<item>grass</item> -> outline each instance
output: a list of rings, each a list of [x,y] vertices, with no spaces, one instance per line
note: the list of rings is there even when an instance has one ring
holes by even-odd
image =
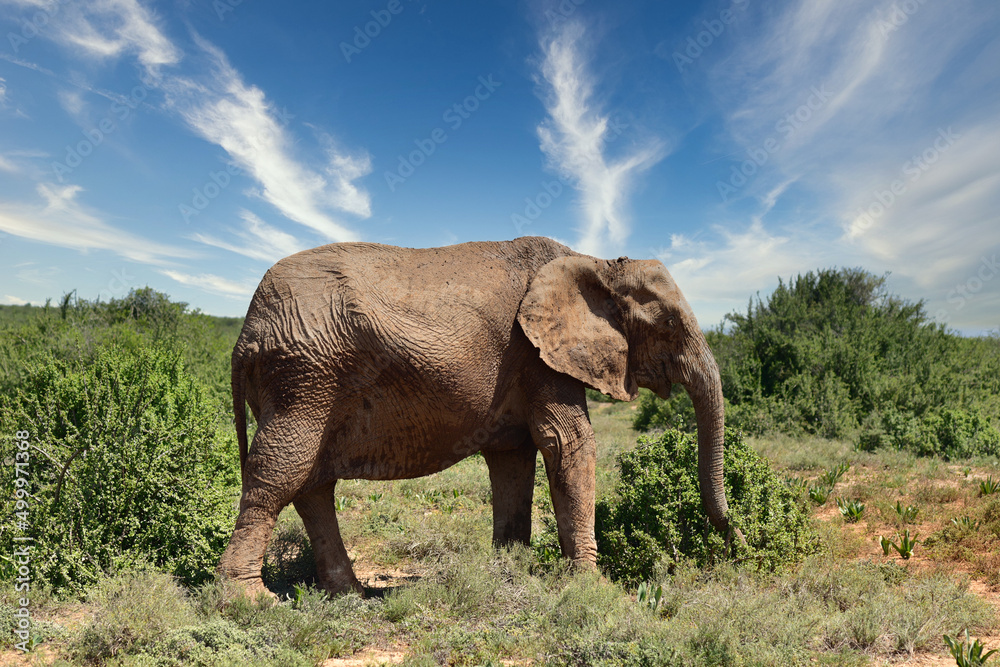
[[[779,436],[752,440],[780,472],[818,486],[822,474],[848,463],[830,496],[867,505],[858,523],[846,524],[833,501],[813,509],[823,554],[772,574],[753,574],[725,565],[702,569],[683,564],[646,582],[650,590],[663,589],[656,609],[612,582],[569,570],[563,561],[542,562],[532,548],[494,551],[491,546],[491,492],[483,458],[473,456],[434,476],[396,482],[340,481],[335,492],[345,507],[339,514],[344,539],[369,598],[347,595],[330,600],[312,588],[312,554],[300,520],[290,507],[281,514],[265,567],[265,577],[285,601],[276,606],[228,596],[220,583],[184,590],[162,573],[142,569],[102,580],[83,600],[33,599],[38,644],[48,657],[70,664],[158,665],[311,665],[373,649],[398,649],[410,665],[552,664],[557,665],[868,665],[875,661],[900,661],[921,650],[947,656],[942,634],[956,636],[967,627],[974,638],[996,627],[995,608],[968,589],[969,576],[996,585],[1000,546],[1000,496],[979,496],[979,482],[997,471],[992,460],[942,464],[898,452],[856,453],[849,442]],[[598,496],[613,492],[616,455],[634,446],[630,403],[591,405],[599,449]],[[908,561],[882,554],[877,535],[893,536],[907,528],[922,539]],[[543,467],[538,459],[533,522],[538,535],[552,511]],[[0,625],[13,619],[13,593],[0,598]],[[896,508],[918,507],[918,514],[903,522]]]

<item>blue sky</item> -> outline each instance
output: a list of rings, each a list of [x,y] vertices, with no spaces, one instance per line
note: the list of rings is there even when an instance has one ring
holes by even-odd
[[[992,0],[826,0],[699,2],[424,2],[420,0],[266,3],[233,0],[154,2],[147,0],[0,0],[0,260],[0,303],[41,303],[76,288],[81,297],[110,299],[147,284],[214,315],[242,315],[261,276],[274,261],[298,250],[330,242],[360,240],[420,247],[544,234],[594,256],[658,257],[668,266],[706,328],[792,275],[823,267],[858,266],[890,276],[890,288],[908,298],[926,300],[930,314],[960,332],[979,333],[1000,328],[1000,6]]]

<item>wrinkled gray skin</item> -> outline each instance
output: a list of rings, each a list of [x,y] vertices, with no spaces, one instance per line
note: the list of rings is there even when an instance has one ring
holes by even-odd
[[[364,243],[331,244],[284,258],[267,272],[255,293],[232,357],[232,383],[243,480],[240,511],[232,538],[217,567],[220,574],[243,583],[251,593],[262,592],[261,562],[281,508],[292,502],[302,518],[315,552],[320,585],[332,594],[360,588],[339,533],[333,490],[338,479],[401,480],[435,473],[476,452],[483,452],[493,490],[494,544],[529,543],[536,452],[541,452],[548,475],[562,553],[584,567],[595,568],[595,442],[583,390],[587,385],[621,400],[633,400],[641,386],[667,398],[672,383],[682,383],[694,400],[699,434],[699,475],[703,504],[714,527],[727,531],[727,505],[722,483],[723,405],[718,368],[687,302],[660,261],[603,260],[579,254],[547,238],[527,237],[508,242],[469,243],[442,248],[410,249]],[[245,398],[259,428],[247,452]]]

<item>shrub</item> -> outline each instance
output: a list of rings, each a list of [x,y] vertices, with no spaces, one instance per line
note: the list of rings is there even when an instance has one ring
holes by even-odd
[[[667,431],[657,438],[640,437],[638,448],[617,457],[620,476],[616,498],[598,502],[596,528],[600,566],[612,578],[633,584],[651,577],[660,560],[675,561],[686,558],[701,564],[723,557],[724,536],[709,527],[701,502],[698,485],[696,437],[676,431]],[[805,500],[783,482],[745,441],[740,432],[727,429],[725,437],[724,475],[731,523],[742,530],[747,540],[749,552],[736,554],[754,562],[761,568],[770,569],[796,560],[816,549],[818,542],[809,522]]]
[[[30,431],[30,504],[24,532],[33,539],[32,574],[56,588],[79,589],[97,579],[100,574],[147,561],[170,572],[190,584],[208,579],[232,529],[239,481],[234,438],[220,429],[221,419],[200,385],[185,373],[177,353],[161,349],[130,351],[107,347],[91,366],[77,371],[56,360],[32,369],[0,412],[3,432]],[[13,514],[13,474],[3,481],[4,512]],[[9,528],[0,535],[0,546],[11,554],[14,534]],[[3,440],[3,459],[14,459],[13,441]]]
[[[137,570],[101,580],[87,597],[95,609],[94,617],[84,628],[75,642],[75,652],[88,661],[99,661],[145,646],[150,646],[173,630],[193,622],[194,616],[181,589],[170,575],[152,571]]]
[[[995,421],[1000,414],[1000,337],[962,338],[930,320],[922,302],[909,302],[889,293],[886,279],[859,269],[827,269],[801,275],[780,284],[768,297],[751,299],[745,312],[726,315],[726,329],[706,334],[720,367],[729,423],[756,434],[776,429],[792,434],[807,432],[830,438],[855,437],[860,429],[870,431],[869,414],[890,408],[906,418],[922,418],[930,410],[940,408],[962,411],[978,410]],[[963,432],[967,425],[954,424],[945,417],[943,423],[927,423],[930,431],[946,430],[934,437],[944,449],[962,449],[968,443],[951,441],[946,433]]]
[[[881,447],[909,451],[922,456],[940,456],[946,459],[968,458],[974,456],[1000,456],[1000,434],[983,415],[976,411],[942,408],[929,411],[922,419],[890,408],[865,431],[859,440],[859,448],[871,452]]]
[[[644,389],[640,391],[640,401],[635,415],[633,419],[633,428],[639,431],[647,431],[652,428],[675,429],[686,432],[695,432],[697,425],[692,400],[688,394],[681,385],[675,385],[672,390],[670,398],[665,401],[660,399],[651,391]]]

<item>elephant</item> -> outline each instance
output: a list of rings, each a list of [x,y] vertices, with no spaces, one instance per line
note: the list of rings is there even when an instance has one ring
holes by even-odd
[[[232,389],[243,489],[234,530],[218,566],[218,575],[238,581],[251,595],[267,591],[260,576],[264,554],[280,511],[291,502],[301,517],[315,554],[318,584],[330,594],[362,590],[338,528],[334,489],[339,479],[397,480],[433,474],[479,451],[487,464],[492,492],[494,545],[529,544],[537,451],[545,464],[562,555],[585,569],[596,569],[595,512],[596,445],[585,396],[586,386],[623,401],[635,399],[641,386],[666,399],[674,382],[683,385],[693,400],[698,431],[699,483],[703,506],[714,528],[728,532],[728,509],[723,483],[723,401],[719,369],[689,304],[661,261],[628,259],[606,260],[578,253],[546,237],[525,237],[503,242],[473,242],[438,248],[412,249],[372,243],[333,243],[283,258],[266,272],[253,297],[232,356]],[[248,449],[245,403],[249,405],[259,426]]]

